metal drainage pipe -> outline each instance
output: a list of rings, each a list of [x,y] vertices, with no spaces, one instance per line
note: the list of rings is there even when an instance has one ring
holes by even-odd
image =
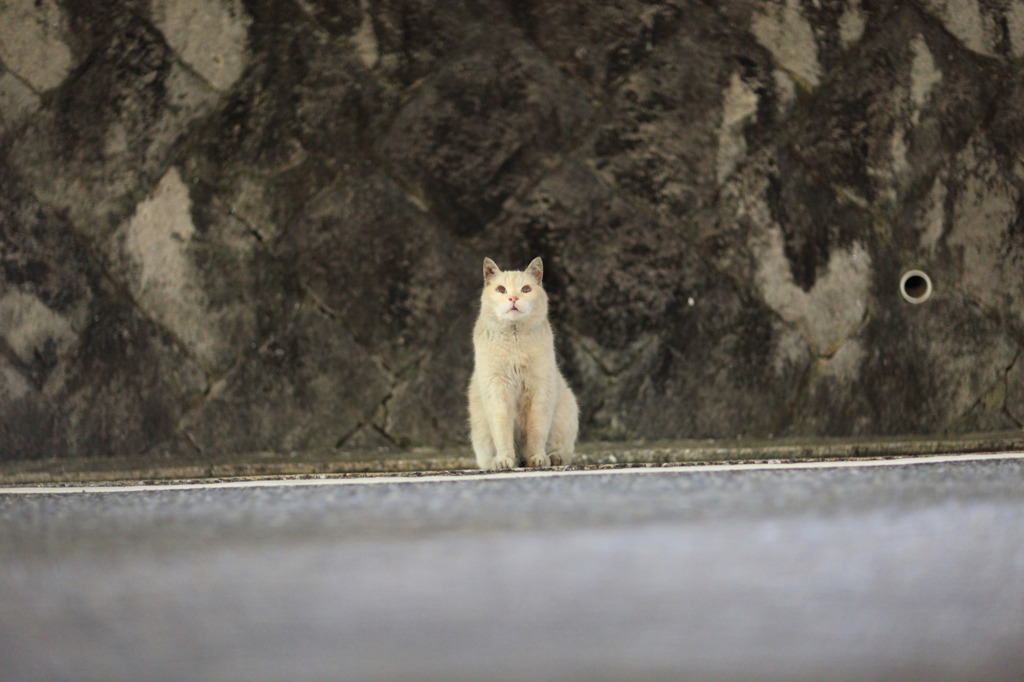
[[[928,300],[932,293],[933,289],[931,280],[927,273],[920,270],[909,270],[903,274],[900,281],[899,290],[902,297],[911,304],[919,304]]]

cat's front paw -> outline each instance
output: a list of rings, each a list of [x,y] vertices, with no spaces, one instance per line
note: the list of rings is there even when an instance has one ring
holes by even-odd
[[[547,467],[551,466],[551,461],[547,454],[542,453],[529,456],[528,461],[529,466],[536,467]]]
[[[510,470],[516,467],[514,457],[502,456],[496,456],[491,463],[490,469],[498,471],[501,470]]]

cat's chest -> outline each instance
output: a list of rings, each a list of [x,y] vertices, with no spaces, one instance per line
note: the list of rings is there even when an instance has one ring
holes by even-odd
[[[531,338],[524,339],[512,337],[493,340],[483,343],[481,348],[478,348],[478,358],[493,371],[498,373],[516,376],[525,376],[538,371],[542,371],[548,354],[542,344]]]
[[[485,350],[484,355],[488,357],[490,363],[495,369],[512,373],[523,373],[536,363],[536,353],[518,344],[495,344],[490,348]]]

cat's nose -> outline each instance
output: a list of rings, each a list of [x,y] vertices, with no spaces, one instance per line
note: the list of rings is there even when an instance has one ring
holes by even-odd
[[[519,297],[517,296],[513,296],[509,297],[509,299],[510,301],[515,302],[519,300]]]

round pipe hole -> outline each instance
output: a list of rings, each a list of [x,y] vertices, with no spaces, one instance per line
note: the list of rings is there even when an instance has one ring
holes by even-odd
[[[925,302],[931,296],[933,289],[931,279],[925,272],[918,270],[911,270],[904,273],[901,278],[899,287],[900,293],[905,300],[913,304],[919,304]]]

